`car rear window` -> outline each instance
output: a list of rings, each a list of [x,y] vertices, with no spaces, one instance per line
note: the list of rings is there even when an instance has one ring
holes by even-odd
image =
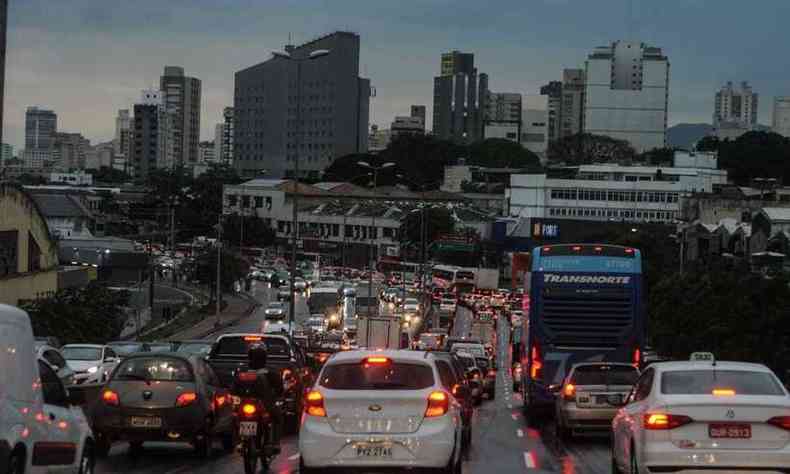
[[[221,356],[242,356],[246,357],[250,346],[257,343],[265,343],[269,356],[290,356],[289,344],[284,339],[278,338],[263,338],[239,336],[222,337],[218,343],[217,353]]]
[[[360,363],[336,364],[325,367],[321,375],[320,385],[329,389],[340,390],[419,390],[434,386],[433,372],[428,365],[395,362],[385,365],[379,365],[366,366]]]
[[[194,376],[188,363],[180,359],[165,357],[152,357],[141,357],[126,359],[118,368],[114,375],[114,380],[168,381],[181,382],[193,382]]]
[[[184,343],[178,346],[177,352],[182,352],[192,354],[208,354],[211,349],[211,344],[205,343]]]
[[[579,386],[590,385],[611,385],[632,386],[638,378],[639,374],[638,370],[634,367],[626,366],[598,365],[583,366],[576,367],[571,378],[572,383]]]
[[[666,394],[712,395],[714,389],[723,389],[734,390],[737,395],[766,395],[781,396],[785,395],[783,389],[770,373],[750,371],[720,370],[687,370],[685,371],[668,371],[663,373],[661,377],[661,393]]]
[[[83,361],[96,361],[102,358],[102,348],[82,347],[69,347],[67,346],[62,349],[63,356],[66,360]]]

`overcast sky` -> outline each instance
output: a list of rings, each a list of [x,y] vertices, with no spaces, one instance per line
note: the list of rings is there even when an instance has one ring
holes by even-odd
[[[770,124],[772,96],[790,94],[790,32],[785,25],[790,12],[789,0],[634,0],[631,8],[625,0],[378,0],[10,0],[6,78],[4,140],[18,148],[24,143],[24,110],[31,104],[56,110],[59,130],[82,133],[94,143],[113,138],[116,110],[131,107],[143,88],[157,86],[164,64],[179,65],[203,82],[202,139],[213,139],[213,126],[220,121],[222,108],[233,103],[233,72],[268,59],[272,50],[282,50],[290,32],[297,44],[338,29],[355,31],[361,35],[361,75],[370,78],[378,94],[371,101],[371,121],[387,127],[394,115],[407,115],[410,103],[432,106],[432,77],[438,73],[441,52],[457,49],[474,53],[478,69],[489,74],[491,91],[535,94],[547,81],[560,79],[563,67],[581,67],[591,48],[619,39],[636,39],[662,48],[671,61],[670,98],[670,123],[711,121],[714,91],[726,81],[749,80],[760,94],[760,122]]]

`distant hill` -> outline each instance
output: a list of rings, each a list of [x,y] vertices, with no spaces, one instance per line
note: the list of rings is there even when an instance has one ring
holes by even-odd
[[[700,124],[684,123],[667,128],[667,147],[688,149],[696,142],[713,131],[713,127],[711,124],[699,123]]]

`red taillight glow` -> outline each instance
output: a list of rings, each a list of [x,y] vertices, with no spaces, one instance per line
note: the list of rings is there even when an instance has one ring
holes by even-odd
[[[566,384],[563,390],[563,395],[566,400],[574,400],[576,395],[576,388],[573,384],[567,383],[569,384]]]
[[[257,408],[255,404],[251,403],[245,403],[241,406],[241,410],[242,414],[248,417],[254,416],[257,412]]]
[[[119,406],[119,395],[115,392],[111,390],[105,390],[102,394],[102,399],[105,404],[111,406]]]
[[[539,356],[539,348],[535,345],[534,345],[531,352],[530,367],[530,377],[533,379],[537,379],[541,378],[541,372],[543,364]]]
[[[717,396],[732,396],[736,395],[736,391],[732,389],[722,388],[714,388],[712,391],[712,395]]]
[[[197,400],[197,394],[194,392],[184,392],[177,397],[176,404],[177,407],[183,407],[187,406],[191,404]]]
[[[363,365],[368,366],[378,366],[390,364],[391,360],[389,358],[380,356],[371,356],[363,359]]]
[[[767,423],[776,427],[786,430],[790,431],[790,416],[777,416],[767,420]]]
[[[241,382],[253,382],[257,380],[257,373],[253,371],[244,371],[246,372],[241,372],[237,374],[237,379]]]
[[[216,409],[220,408],[226,404],[227,399],[225,395],[216,395],[214,399],[214,405]]]
[[[319,391],[313,390],[308,393],[305,399],[305,408],[308,415],[319,417],[326,417],[327,415],[324,405],[324,397]]]
[[[244,339],[245,342],[260,342],[263,338],[260,336],[245,336]]]
[[[641,364],[641,351],[638,347],[634,349],[632,364],[635,368],[639,368]]]
[[[551,248],[551,247],[546,246],[548,247],[543,247],[543,252],[550,252]]]
[[[597,252],[602,252],[603,248],[599,246],[595,246],[597,247],[594,247],[594,251]]]
[[[626,254],[632,254],[634,253],[634,249],[632,248],[626,248],[625,251]]]
[[[644,416],[644,428],[650,430],[670,430],[690,423],[693,421],[690,417],[683,415],[679,415],[656,413],[646,413]]]
[[[444,391],[433,391],[428,397],[428,404],[424,415],[426,418],[431,417],[436,417],[441,416],[447,413],[449,409],[449,397]]]
[[[496,377],[496,370],[492,369],[490,369],[487,374],[488,379],[489,378],[493,378]]]

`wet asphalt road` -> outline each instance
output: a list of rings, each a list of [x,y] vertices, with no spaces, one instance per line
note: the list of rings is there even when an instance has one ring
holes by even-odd
[[[546,421],[530,427],[522,414],[520,395],[513,393],[509,370],[502,367],[509,367],[509,329],[506,324],[500,324],[498,330],[498,359],[501,364],[497,380],[497,392],[495,400],[487,401],[477,410],[473,427],[473,444],[463,467],[463,474],[524,473],[558,472],[564,474],[602,474],[610,472],[608,436],[604,435],[577,438],[566,444],[556,439],[552,421]],[[131,457],[125,444],[114,445],[109,457],[97,463],[96,473],[163,474],[195,473],[200,474],[230,474],[243,473],[241,458],[237,453],[225,454],[218,445],[211,460],[198,459],[189,445],[158,444],[146,444],[141,454]],[[284,441],[282,454],[275,459],[270,472],[280,474],[297,473],[298,469],[297,438],[289,435]],[[263,308],[271,292],[260,287],[255,294],[264,305],[252,316],[227,332],[257,331],[263,321]],[[459,306],[455,324],[460,330],[470,325],[471,312]],[[296,302],[297,321],[309,316],[305,300],[299,297]]]

